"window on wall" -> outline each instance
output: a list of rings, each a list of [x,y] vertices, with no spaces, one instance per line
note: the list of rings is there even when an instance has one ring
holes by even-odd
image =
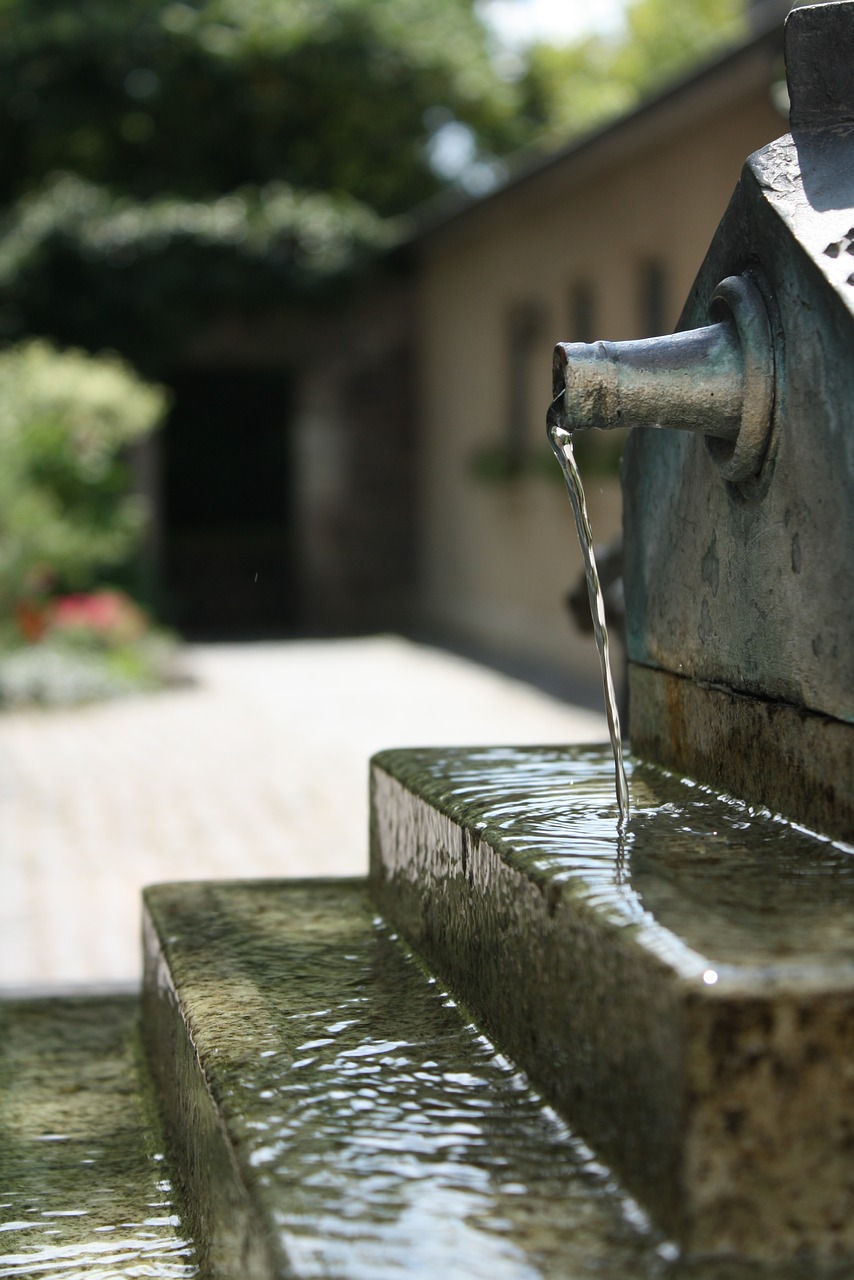
[[[568,312],[569,333],[566,340],[591,343],[596,339],[595,327],[596,323],[595,293],[593,283],[587,279],[579,278],[570,285]]]
[[[507,413],[506,436],[507,459],[511,469],[519,469],[525,460],[529,434],[530,409],[532,390],[532,359],[540,344],[546,340],[545,309],[541,303],[532,301],[514,303],[508,312],[507,331]]]
[[[639,277],[639,319],[642,337],[650,337],[662,335],[670,331],[672,323],[669,313],[667,279],[667,273],[664,261],[653,258],[644,261],[640,264]]]

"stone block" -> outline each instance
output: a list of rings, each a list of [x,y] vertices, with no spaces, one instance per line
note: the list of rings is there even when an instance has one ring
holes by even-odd
[[[642,1280],[754,1280],[755,1272],[730,1263],[686,1264],[588,1148],[540,1097],[517,1067],[493,1046],[379,917],[363,881],[266,882],[161,885],[146,892],[144,1024],[204,1274],[231,1279],[334,1276],[343,1280],[385,1280],[406,1276],[532,1280],[595,1276]]]
[[[662,1227],[692,1253],[822,1261],[854,1256],[854,862],[850,852],[760,811],[630,759],[633,820],[618,833],[611,756],[602,749],[491,748],[382,752],[372,763],[371,885],[381,909],[481,1024],[614,1169]]]

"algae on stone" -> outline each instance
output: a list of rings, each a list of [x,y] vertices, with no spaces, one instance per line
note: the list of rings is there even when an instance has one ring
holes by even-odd
[[[60,999],[21,999],[0,1003],[0,1275],[26,1277],[73,1276],[148,1276],[156,1280],[180,1280],[198,1275],[193,1246],[185,1237],[177,1213],[160,1128],[142,1066],[138,1038],[139,1002],[133,997],[68,997]]]

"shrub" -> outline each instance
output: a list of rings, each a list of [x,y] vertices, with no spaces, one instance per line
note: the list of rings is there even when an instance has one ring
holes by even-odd
[[[166,409],[165,391],[141,380],[126,363],[111,354],[94,357],[77,350],[58,351],[46,341],[32,340],[0,352],[0,619],[6,631],[17,630],[16,617],[28,639],[38,638],[26,629],[37,626],[40,600],[51,592],[84,590],[95,582],[99,573],[124,563],[138,545],[147,518],[143,498],[131,494],[127,449],[155,429]]]

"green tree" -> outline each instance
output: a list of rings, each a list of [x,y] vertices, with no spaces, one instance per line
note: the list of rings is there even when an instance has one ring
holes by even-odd
[[[488,57],[486,36],[468,0],[267,0],[22,0],[0,3],[0,89],[8,114],[0,140],[0,200],[22,195],[55,170],[69,170],[93,182],[143,198],[166,192],[203,201],[243,185],[283,181],[298,188],[350,195],[384,215],[398,214],[436,191],[441,182],[430,166],[428,143],[438,121],[457,120],[471,129],[486,152],[521,143],[512,92],[496,74]]]
[[[627,10],[627,32],[612,66],[613,73],[618,80],[634,86],[637,93],[642,95],[684,72],[704,57],[728,42],[745,34],[747,27],[745,0],[696,0],[677,6],[658,0],[636,0]]]
[[[0,142],[0,285],[0,339],[14,342],[29,333],[45,333],[64,343],[119,350],[150,375],[165,377],[201,321],[225,305],[251,312],[274,302],[327,298],[395,235],[394,218],[441,189],[444,180],[432,162],[435,140],[450,127],[464,130],[474,157],[485,163],[530,137],[529,123],[515,111],[516,89],[497,74],[471,0],[261,0],[0,0],[0,91],[7,115]]]
[[[455,130],[486,177],[494,159],[535,140],[546,147],[619,112],[744,27],[740,0],[634,0],[618,37],[595,36],[567,48],[536,47],[515,82],[498,74],[473,0],[194,0],[0,0],[0,90],[8,115],[0,137],[0,266],[0,341],[41,333],[95,350],[110,345],[153,376],[165,377],[202,321],[225,304],[251,313],[274,302],[326,300],[395,237],[394,219],[442,188],[435,143]]]
[[[540,122],[542,140],[551,141],[582,131],[635,106],[644,97],[684,73],[704,57],[746,33],[745,0],[691,0],[675,5],[666,0],[636,0],[627,7],[624,28],[611,35],[595,35],[567,47],[539,45],[532,48],[520,86],[528,114]]]

